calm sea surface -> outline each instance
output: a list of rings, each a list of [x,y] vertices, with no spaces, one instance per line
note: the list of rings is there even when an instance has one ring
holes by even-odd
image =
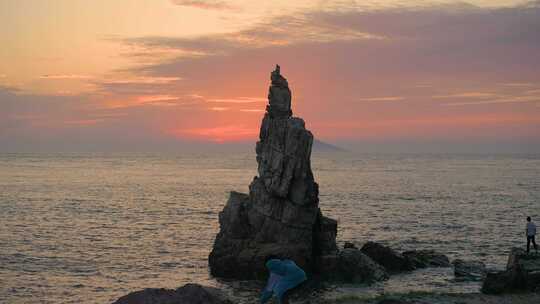
[[[228,155],[224,154],[156,155],[132,154],[0,154],[0,303],[108,303],[129,292],[148,287],[174,288],[192,282],[221,287],[240,302],[254,303],[256,287],[245,282],[222,282],[208,276],[207,257],[218,229],[218,213],[223,208],[230,190],[245,192],[257,170],[254,153]],[[331,153],[315,153],[312,157],[314,173],[320,186],[321,207],[324,213],[338,220],[340,245],[346,240],[361,244],[369,240],[380,241],[399,249],[435,249],[451,257],[484,261],[490,268],[503,268],[509,247],[523,245],[524,217],[530,215],[540,223],[540,155],[390,155]],[[428,269],[392,277],[389,281],[368,288],[357,286],[339,286],[337,290],[363,294],[367,293],[417,291],[478,292],[478,283],[455,283],[451,269]]]

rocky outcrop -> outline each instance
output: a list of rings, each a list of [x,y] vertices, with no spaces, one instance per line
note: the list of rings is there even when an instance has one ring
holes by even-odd
[[[359,250],[354,248],[348,248],[340,251],[340,253],[321,256],[318,262],[319,272],[322,278],[329,281],[352,283],[372,283],[372,282],[385,280],[389,278],[388,274],[385,269]]]
[[[456,279],[466,281],[470,280],[472,281],[476,280],[480,280],[484,278],[486,274],[486,267],[484,263],[480,261],[468,261],[460,259],[455,259],[452,263],[454,267],[454,274]]]
[[[433,250],[412,250],[410,251],[406,251],[401,254],[410,261],[414,268],[440,267],[450,267],[451,265],[449,259],[446,255],[439,253]]]
[[[346,241],[343,246],[344,249],[357,249],[356,245],[354,243]]]
[[[210,270],[213,276],[244,279],[263,278],[266,274],[264,267],[264,258],[271,254],[292,259],[309,273],[312,269],[316,257],[336,251],[337,221],[323,216],[318,206],[318,185],[314,180],[310,161],[313,136],[301,118],[292,117],[291,104],[291,93],[286,79],[281,75],[279,65],[271,74],[271,84],[268,95],[269,101],[260,129],[259,140],[256,145],[258,175],[249,186],[249,194],[231,193],[228,202],[219,216],[220,229],[209,257]]]
[[[511,272],[505,271],[501,271],[499,272],[489,272],[487,273],[482,285],[481,292],[485,294],[500,294],[506,292],[510,292],[513,290],[522,289],[515,285],[521,285],[521,283],[517,284],[515,282],[515,278]]]
[[[214,288],[202,286],[197,284],[187,284],[175,290],[169,289],[163,289],[151,288],[133,292],[120,298],[112,304],[232,304],[233,302],[227,299],[225,295],[219,290]]]
[[[395,251],[389,247],[383,245],[375,242],[367,242],[361,249],[362,252],[381,265],[390,273],[396,273],[404,271],[410,271],[415,269],[413,263],[403,255]]]
[[[528,254],[522,249],[513,247],[510,253],[505,271],[495,272],[491,272],[487,274],[482,286],[482,292],[488,294],[497,294],[514,291],[526,291],[524,290],[534,291],[540,289],[540,256],[533,254]]]

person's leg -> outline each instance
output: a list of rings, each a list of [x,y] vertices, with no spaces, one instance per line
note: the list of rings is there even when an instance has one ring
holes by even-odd
[[[526,251],[528,255],[530,248],[531,237],[529,236],[527,236],[527,249]]]
[[[283,296],[282,300],[281,301],[282,304],[289,304],[289,295],[291,290],[287,290]]]
[[[296,286],[291,289],[287,290],[284,294],[281,303],[283,304],[287,304],[291,303],[289,302],[291,295],[298,291],[304,284],[305,283],[300,283],[300,284]]]

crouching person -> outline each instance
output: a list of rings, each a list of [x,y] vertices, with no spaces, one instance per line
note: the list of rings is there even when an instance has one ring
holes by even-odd
[[[260,299],[260,303],[266,303],[272,296],[276,297],[278,304],[288,304],[290,294],[293,293],[296,288],[307,279],[305,272],[293,261],[288,259],[280,259],[276,256],[270,256],[266,258],[265,265],[270,273],[267,285],[263,291]]]

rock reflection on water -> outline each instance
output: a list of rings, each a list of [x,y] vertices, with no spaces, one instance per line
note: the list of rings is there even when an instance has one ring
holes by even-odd
[[[99,303],[108,303],[131,291],[147,287],[175,288],[189,282],[194,282],[224,288],[240,302],[253,302],[262,283],[215,280],[208,275],[207,257],[218,228],[217,218],[231,190],[247,192],[247,186],[256,173],[256,163],[252,153],[231,155],[64,154],[60,155],[0,154],[0,303]],[[446,254],[450,257],[484,261],[490,268],[502,268],[510,247],[523,245],[524,215],[540,218],[540,156],[419,155],[389,155],[313,153],[313,170],[320,187],[321,208],[329,216],[339,220],[338,240],[355,242],[358,246],[369,240],[380,241],[398,250],[433,249]],[[370,287],[354,286],[337,286],[320,296],[329,297],[344,291],[366,295],[371,293],[421,291],[454,292],[478,292],[479,282],[454,282],[451,268],[431,268],[393,276],[390,280]]]

